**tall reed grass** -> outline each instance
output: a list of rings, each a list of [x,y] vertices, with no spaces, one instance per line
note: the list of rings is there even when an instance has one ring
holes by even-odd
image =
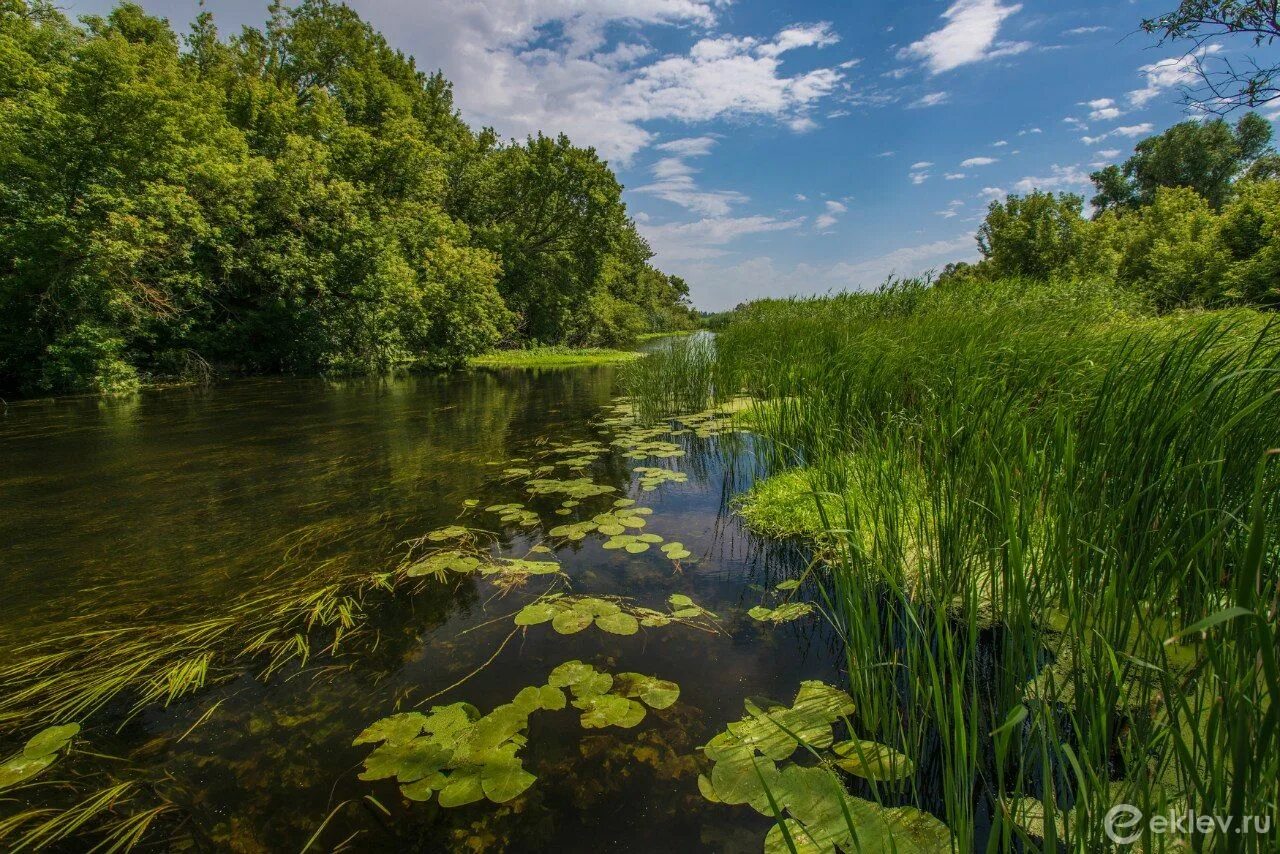
[[[1280,595],[1280,482],[1275,457],[1280,440],[1280,326],[1253,312],[1152,316],[1138,302],[1106,285],[1008,281],[976,288],[904,280],[871,294],[760,302],[741,310],[715,342],[654,354],[623,377],[640,410],[659,415],[748,392],[762,402],[748,416],[773,470],[802,469],[808,487],[772,499],[810,502],[830,568],[828,611],[844,638],[850,686],[868,735],[917,757],[920,769],[906,788],[877,794],[926,807],[945,819],[963,851],[1102,851],[1119,847],[1106,832],[1105,816],[1117,804],[1132,804],[1148,816],[1173,812],[1230,817],[1232,831],[1156,833],[1142,822],[1142,850],[1280,851],[1280,734],[1277,600]],[[1267,832],[1238,833],[1245,816],[1272,817]]]

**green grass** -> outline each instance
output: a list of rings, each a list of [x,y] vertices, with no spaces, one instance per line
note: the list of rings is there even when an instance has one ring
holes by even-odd
[[[929,764],[901,795],[938,810],[966,851],[1107,851],[1101,819],[1115,803],[1134,803],[1148,814],[1173,808],[1217,815],[1275,815],[1280,799],[1280,619],[1280,478],[1274,448],[1280,447],[1280,330],[1263,314],[1246,311],[1155,316],[1133,297],[1104,284],[1011,282],[936,288],[906,281],[874,294],[757,303],[739,312],[716,340],[660,353],[624,370],[623,383],[645,413],[696,408],[743,393],[771,402],[750,413],[763,461],[773,473],[744,502],[750,524],[775,534],[809,533],[822,539],[828,559],[826,611],[843,638],[850,688],[870,736]],[[1269,834],[1225,834],[1191,841],[1213,851],[1272,851],[1280,842],[1274,820]],[[1172,850],[1184,839],[1147,834],[1141,842],[1147,851]],[[1016,821],[1030,803],[1049,810],[1047,822]]]
[[[468,360],[468,365],[473,368],[560,368],[624,364],[640,358],[643,354],[639,352],[600,348],[575,348],[559,346],[549,346],[520,350],[500,350],[474,357]]]
[[[698,330],[674,330],[672,331],[650,332],[639,334],[636,339],[639,343],[658,339],[681,336],[687,336],[695,334]]]

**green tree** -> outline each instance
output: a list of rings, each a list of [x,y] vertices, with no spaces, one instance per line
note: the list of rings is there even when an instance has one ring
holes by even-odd
[[[1121,167],[1110,166],[1091,175],[1097,191],[1092,203],[1099,212],[1151,204],[1159,188],[1188,187],[1205,198],[1216,211],[1229,199],[1233,181],[1270,153],[1272,130],[1269,122],[1254,113],[1244,115],[1233,127],[1221,118],[1206,122],[1190,121],[1180,123],[1159,134],[1142,140],[1135,148],[1135,153]]]
[[[1118,281],[1146,295],[1160,311],[1182,307],[1214,305],[1223,301],[1222,284],[1228,261],[1228,253],[1219,239],[1217,219],[1206,198],[1187,188],[1158,188],[1151,203],[1121,219],[1124,248],[1117,275]]]
[[[1280,181],[1242,182],[1233,201],[1223,210],[1219,224],[1219,239],[1230,260],[1223,282],[1224,296],[1228,299],[1250,305],[1280,307]]]
[[[1035,191],[1025,196],[1011,195],[1003,202],[992,202],[977,235],[979,249],[983,256],[983,265],[989,274],[998,277],[1023,277],[1043,279],[1070,271],[1081,256],[1084,243],[1085,223],[1081,213],[1083,198],[1072,194]]]

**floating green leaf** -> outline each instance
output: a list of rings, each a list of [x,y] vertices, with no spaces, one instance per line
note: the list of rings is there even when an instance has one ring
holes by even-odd
[[[639,621],[631,615],[623,612],[613,614],[605,615],[596,618],[596,626],[604,631],[618,635],[632,635],[637,633],[639,629]]]
[[[805,602],[794,602],[781,604],[777,608],[770,609],[763,606],[756,606],[749,610],[748,614],[757,621],[772,623],[776,625],[792,621],[811,614],[814,609],[812,604]]]
[[[81,728],[79,723],[71,723],[63,725],[47,727],[31,738],[23,748],[22,755],[28,759],[37,759],[54,754],[68,744],[73,737],[79,733]]]
[[[466,527],[456,526],[449,526],[434,530],[425,535],[425,539],[432,542],[442,542],[448,540],[457,540],[469,538],[472,534]]]
[[[905,755],[885,745],[871,741],[850,740],[834,744],[831,750],[838,756],[834,763],[844,770],[859,776],[880,781],[888,781],[900,779],[911,775],[914,770],[913,762]]]
[[[655,710],[667,709],[678,700],[680,693],[679,685],[673,682],[637,673],[628,672],[615,675],[615,693],[631,699],[639,699]]]
[[[55,761],[56,755],[48,755],[32,758],[19,754],[0,764],[0,790],[4,789],[25,781],[34,777]]]

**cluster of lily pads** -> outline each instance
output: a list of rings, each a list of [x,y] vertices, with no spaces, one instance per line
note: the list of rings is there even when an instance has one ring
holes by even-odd
[[[634,727],[646,717],[646,705],[654,710],[666,709],[680,697],[678,684],[638,673],[609,674],[574,659],[553,669],[546,684],[522,688],[511,701],[482,716],[476,706],[465,702],[433,707],[427,714],[412,712],[395,714],[372,724],[354,738],[353,745],[378,744],[364,760],[363,780],[396,779],[405,798],[426,802],[437,796],[440,807],[459,807],[485,799],[501,804],[519,797],[536,781],[536,776],[526,771],[518,754],[527,743],[528,718],[535,712],[564,710],[568,702],[564,689],[571,691],[583,728]]]
[[[764,852],[896,851],[902,853],[951,851],[951,835],[945,825],[929,814],[911,807],[888,808],[847,794],[836,768],[875,781],[899,780],[914,773],[912,760],[886,745],[854,739],[836,742],[832,726],[841,721],[850,732],[854,701],[844,692],[818,681],[804,681],[791,707],[772,701],[746,701],[744,716],[711,739],[702,750],[714,763],[711,772],[698,778],[699,790],[708,801],[730,805],[746,804],[777,821],[764,840]],[[796,753],[811,765],[791,760]]]
[[[523,527],[532,527],[540,524],[540,518],[536,512],[528,509],[521,503],[507,503],[492,505],[485,508],[486,512],[498,513],[501,522],[513,523]]]
[[[58,753],[70,743],[71,739],[80,732],[80,725],[75,723],[47,727],[28,740],[21,751],[7,758],[0,766],[0,791],[33,778],[52,764],[58,758]]]
[[[548,531],[548,536],[555,538],[563,538],[570,541],[578,541],[583,539],[589,534],[595,532],[611,537],[623,534],[629,529],[643,528],[646,524],[645,517],[652,514],[652,508],[636,507],[631,499],[620,499],[615,502],[615,509],[596,515],[592,519],[558,526]]]
[[[814,606],[809,602],[784,602],[772,608],[761,605],[751,608],[748,612],[749,616],[760,622],[767,622],[777,625],[795,620],[808,615],[814,611]],[[796,579],[788,579],[778,584],[774,589],[774,594],[783,594],[799,589],[800,581]]]
[[[583,477],[569,480],[560,480],[541,478],[527,481],[526,486],[532,495],[549,495],[562,494],[573,500],[579,501],[600,495],[617,492],[613,485],[597,484],[588,477]]]
[[[655,491],[658,487],[665,483],[676,483],[681,484],[687,482],[688,477],[685,473],[657,467],[635,467],[634,472],[640,475],[639,485],[642,491],[649,492]]]
[[[541,561],[528,558],[495,558],[484,552],[447,549],[428,554],[408,564],[401,572],[408,578],[432,577],[439,581],[446,581],[451,574],[458,575],[478,574],[488,578],[503,587],[512,587],[523,583],[533,576],[562,575],[560,564],[554,561]],[[540,551],[550,551],[542,547],[534,546]]]
[[[593,625],[600,630],[613,634],[627,636],[637,633],[640,627],[662,627],[674,622],[686,623],[698,620],[714,620],[716,615],[697,605],[688,595],[674,594],[668,599],[671,610],[666,612],[631,604],[622,600],[551,593],[540,597],[520,610],[514,618],[515,626],[527,627],[549,623],[556,632],[564,635],[575,634]]]

